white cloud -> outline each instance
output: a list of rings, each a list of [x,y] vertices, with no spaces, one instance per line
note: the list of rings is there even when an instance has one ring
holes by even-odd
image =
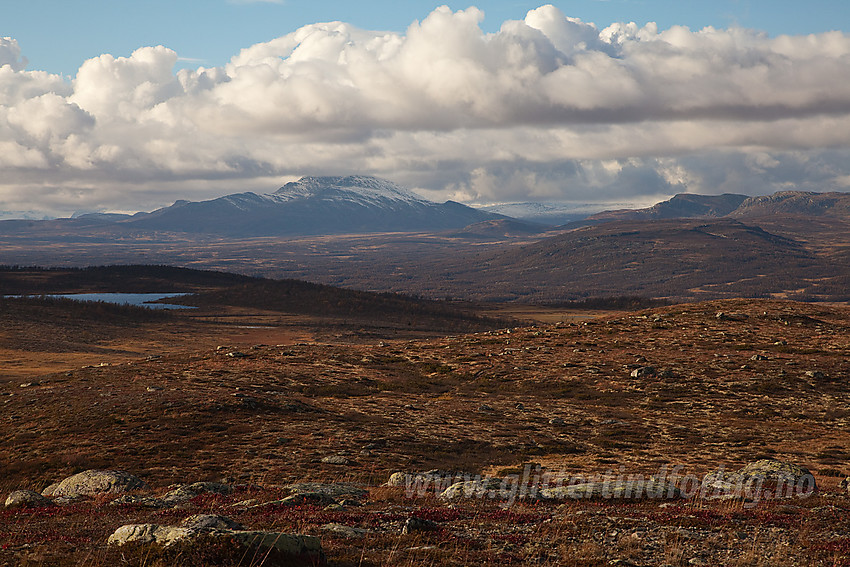
[[[25,68],[26,61],[14,39],[0,39],[0,207],[24,210],[75,208],[143,208],[183,197],[192,198],[248,189],[273,191],[277,179],[304,174],[367,173],[382,175],[437,196],[475,200],[599,199],[693,191],[765,192],[795,186],[824,190],[846,187],[850,166],[850,70],[850,36],[839,32],[776,39],[752,30],[639,27],[632,23],[616,23],[602,29],[566,16],[552,6],[544,6],[488,35],[479,27],[484,14],[475,8],[454,12],[442,6],[402,34],[365,31],[340,22],[309,25],[280,38],[243,49],[225,67],[173,70],[179,55],[164,47],[142,47],[126,58],[105,54],[84,62],[73,81]],[[27,203],[20,188],[40,187]]]

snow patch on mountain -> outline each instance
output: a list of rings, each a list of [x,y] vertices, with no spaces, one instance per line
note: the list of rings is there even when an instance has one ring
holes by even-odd
[[[317,198],[337,201],[341,199],[366,204],[378,204],[383,201],[396,201],[411,204],[432,204],[433,202],[422,197],[389,181],[369,176],[347,176],[333,177],[329,176],[317,177],[302,177],[299,181],[287,183],[272,195],[281,202],[306,198]]]

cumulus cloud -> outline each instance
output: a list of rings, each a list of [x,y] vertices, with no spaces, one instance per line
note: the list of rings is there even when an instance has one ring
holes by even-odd
[[[204,197],[229,191],[272,191],[281,180],[304,174],[368,173],[385,176],[436,197],[476,201],[619,199],[685,191],[754,193],[798,187],[820,190],[844,190],[850,178],[850,81],[850,36],[840,32],[773,38],[754,30],[643,26],[618,22],[601,29],[545,5],[529,12],[524,19],[504,22],[497,33],[482,32],[483,13],[474,7],[456,12],[442,6],[401,33],[371,32],[340,22],[313,24],[276,39],[245,48],[222,67],[173,70],[179,55],[166,47],[141,47],[126,58],[105,54],[82,63],[73,81],[27,68],[16,40],[0,38],[0,208],[57,210],[72,202],[78,208],[146,208],[184,197]],[[24,186],[37,202],[20,197]]]

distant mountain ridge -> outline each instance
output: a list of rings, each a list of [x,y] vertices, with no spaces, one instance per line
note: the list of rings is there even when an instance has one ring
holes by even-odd
[[[850,193],[833,192],[821,193],[801,191],[782,191],[771,195],[751,197],[746,200],[734,211],[728,215],[734,218],[742,218],[775,215],[801,215],[819,217],[825,216],[838,217],[850,220]]]
[[[236,237],[332,234],[374,232],[406,232],[457,229],[475,223],[504,217],[482,211],[451,201],[440,203],[430,201],[389,181],[369,176],[346,176],[342,177],[305,177],[295,182],[288,183],[273,193],[263,195],[250,192],[232,194],[206,201],[177,201],[173,205],[148,213],[142,213],[118,222],[140,229],[222,235]]]
[[[703,195],[683,193],[644,209],[624,209],[601,212],[587,217],[585,221],[640,220],[658,220],[680,218],[717,218],[729,215],[748,199],[747,195],[739,194]]]

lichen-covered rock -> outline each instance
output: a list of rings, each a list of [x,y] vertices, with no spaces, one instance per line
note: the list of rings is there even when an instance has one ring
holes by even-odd
[[[286,487],[291,493],[320,493],[328,495],[335,499],[346,497],[363,498],[368,494],[367,490],[350,483],[326,483],[305,482],[292,484]]]
[[[423,492],[433,488],[439,493],[456,483],[474,479],[475,475],[471,473],[463,471],[455,471],[436,469],[420,472],[396,472],[391,475],[385,485],[389,487],[399,487],[419,492]]]
[[[459,498],[487,498],[492,499],[509,497],[510,486],[505,484],[501,479],[493,478],[485,478],[481,479],[465,481],[454,483],[443,491],[438,497],[445,500],[451,500]]]
[[[293,558],[303,558],[307,564],[319,564],[325,559],[319,538],[313,536],[261,531],[218,529],[197,529],[184,527],[164,526],[153,524],[132,524],[119,527],[108,539],[108,544],[120,546],[133,543],[142,544],[159,544],[167,547],[191,542],[197,538],[226,539],[248,548],[270,549]]]
[[[49,487],[42,492],[43,496],[65,497],[86,496],[92,496],[100,494],[113,494],[148,488],[146,484],[139,478],[125,471],[105,470],[88,470],[69,477],[56,484]]]
[[[154,524],[131,524],[119,527],[108,539],[108,544],[113,545],[124,545],[130,543],[157,543],[166,546],[168,546],[185,539],[198,532],[187,528],[168,526],[162,526]]]
[[[141,508],[145,508],[156,509],[169,507],[170,504],[159,498],[134,494],[124,494],[110,502],[110,505],[117,506],[133,506]]]
[[[330,523],[322,526],[321,529],[332,534],[347,538],[363,538],[368,532],[368,530],[336,523]]]
[[[539,495],[542,499],[552,500],[604,499],[627,500],[658,499],[678,499],[684,497],[678,487],[670,483],[651,479],[641,480],[623,480],[599,481],[571,484],[565,486],[542,489]]]
[[[278,504],[286,506],[315,505],[313,506],[325,506],[336,503],[336,500],[328,494],[320,492],[303,492],[291,495],[277,502]]]
[[[195,514],[184,519],[181,523],[181,527],[198,530],[227,530],[244,531],[245,527],[233,520],[224,516],[208,514]]]
[[[197,482],[183,485],[182,485],[170,491],[163,496],[162,500],[171,506],[185,503],[201,494],[206,493],[225,495],[232,493],[232,488],[226,484],[214,482]]]
[[[49,499],[36,492],[28,490],[16,490],[9,494],[5,502],[5,508],[32,508],[52,506],[53,502]]]
[[[770,490],[768,496],[776,498],[786,498],[794,496],[807,496],[817,490],[815,478],[807,468],[795,464],[772,459],[763,459],[746,465],[737,471],[730,473],[718,471],[705,476],[703,483],[704,493],[708,496],[726,497],[731,496],[749,499],[766,495],[755,493],[764,490]]]

